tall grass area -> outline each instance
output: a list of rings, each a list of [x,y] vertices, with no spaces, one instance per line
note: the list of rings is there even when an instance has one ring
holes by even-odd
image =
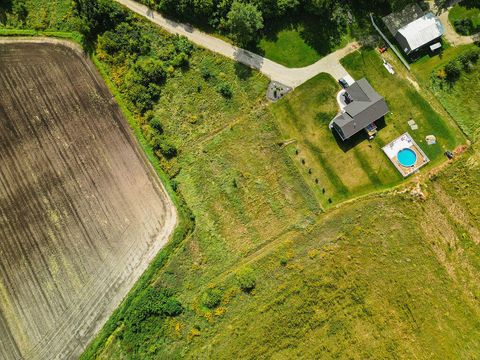
[[[412,70],[425,86],[431,90],[441,103],[446,110],[455,120],[466,135],[472,140],[477,141],[480,135],[478,116],[480,108],[478,99],[479,93],[480,71],[480,65],[478,62],[472,66],[469,71],[462,70],[459,79],[451,83],[439,81],[437,76],[440,69],[450,62],[454,61],[465,54],[475,49],[477,45],[467,45],[448,49],[444,56],[423,59],[419,63],[412,66]]]
[[[480,192],[480,154],[471,152],[423,185],[422,189],[427,195],[425,201],[407,192],[374,196],[331,210],[311,226],[281,234],[268,245],[255,252],[245,254],[217,276],[204,277],[212,264],[199,243],[191,242],[158,274],[156,285],[177,287],[188,311],[159,328],[149,337],[138,336],[148,350],[140,354],[129,352],[122,345],[121,326],[109,339],[97,355],[98,359],[175,358],[351,358],[429,358],[473,358],[479,353],[480,318],[478,268],[480,264],[480,252],[478,248],[480,207],[471,194]],[[240,290],[237,273],[247,267],[255,273],[255,287],[250,293]],[[212,293],[218,294],[218,300],[207,302]]]
[[[480,129],[479,125],[480,121],[480,103],[479,99],[480,95],[480,64],[477,64],[472,71],[468,73],[464,72],[459,79],[453,85],[444,87],[435,86],[433,91],[447,110],[456,120],[465,133],[473,140],[476,141],[480,139]]]
[[[23,1],[15,0],[8,0],[0,2],[0,29],[29,29],[37,31],[46,31],[81,32],[82,21],[76,16],[74,8],[75,4],[73,0],[55,0],[51,1],[35,0],[27,0]]]
[[[212,320],[208,326],[199,326],[182,355],[188,358],[405,358],[474,358],[479,350],[479,309],[478,300],[480,284],[476,277],[480,253],[477,245],[480,208],[468,194],[479,191],[479,167],[465,158],[432,182],[427,182],[426,189],[430,194],[425,202],[407,194],[374,197],[341,207],[323,216],[315,226],[298,236],[289,235],[277,240],[274,246],[245,260],[257,275],[255,291],[249,294],[241,293],[232,298],[227,296],[221,303],[223,315]],[[230,291],[236,291],[235,279],[222,277],[210,285]],[[188,326],[181,339],[189,334]],[[462,187],[457,186],[461,177]]]

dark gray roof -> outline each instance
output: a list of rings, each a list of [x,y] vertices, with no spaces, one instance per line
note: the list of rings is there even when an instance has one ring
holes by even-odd
[[[389,110],[384,98],[379,95],[371,86],[365,78],[362,78],[350,86],[345,90],[353,101],[344,108],[344,112],[338,115],[333,121],[333,126],[342,132],[340,134],[343,139],[347,139],[366,127],[373,122],[379,119],[390,111]]]
[[[403,10],[398,12],[392,13],[382,19],[386,26],[393,36],[397,35],[398,30],[410,23],[420,18],[425,14],[418,4],[411,4],[403,9]]]

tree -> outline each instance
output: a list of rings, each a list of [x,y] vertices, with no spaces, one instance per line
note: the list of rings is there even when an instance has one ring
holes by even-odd
[[[240,46],[246,46],[254,40],[258,31],[263,28],[263,19],[262,14],[255,5],[243,3],[239,1],[235,1],[232,5],[230,10],[227,15],[227,19],[226,24],[232,36]]]
[[[256,279],[255,274],[253,269],[249,267],[245,267],[241,269],[236,273],[236,278],[239,285],[241,289],[245,292],[250,292],[255,288],[256,284]]]
[[[95,39],[97,35],[114,28],[118,24],[126,20],[128,13],[119,5],[109,0],[98,0],[94,1],[90,0],[79,0],[76,3],[76,8],[81,17],[84,19],[85,24],[84,35],[90,40]]]

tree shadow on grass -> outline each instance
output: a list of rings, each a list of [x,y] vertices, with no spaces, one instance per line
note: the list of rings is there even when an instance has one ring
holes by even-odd
[[[2,0],[0,3],[0,23],[5,24],[7,20],[7,13],[11,13],[12,11],[12,1],[10,0]]]
[[[337,23],[328,16],[324,16],[301,13],[295,13],[265,24],[265,28],[262,35],[265,40],[275,43],[278,39],[278,35],[281,31],[288,30],[297,31],[302,40],[316,51],[320,56],[324,56],[332,52],[342,42],[342,37],[347,31],[346,26],[342,26]],[[261,54],[263,50],[259,49],[258,43],[251,46],[250,50]]]
[[[236,75],[239,79],[244,81],[250,78],[253,74],[253,69],[248,66],[238,62],[235,62],[234,65],[235,73]]]

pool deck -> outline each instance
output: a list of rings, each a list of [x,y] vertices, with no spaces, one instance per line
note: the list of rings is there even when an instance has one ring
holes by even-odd
[[[430,161],[426,154],[422,150],[413,139],[407,131],[399,137],[388,144],[382,148],[384,152],[404,178],[418,171],[421,167],[425,165]],[[410,149],[415,152],[416,156],[416,162],[411,166],[407,167],[402,165],[399,161],[397,156],[398,152],[406,148]]]

